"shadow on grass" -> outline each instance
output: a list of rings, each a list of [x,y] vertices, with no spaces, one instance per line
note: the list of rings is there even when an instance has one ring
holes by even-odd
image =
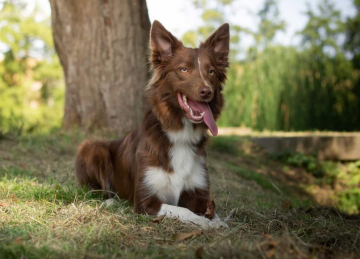
[[[276,192],[289,199],[307,201],[313,204],[317,204],[337,210],[341,210],[343,214],[360,214],[360,192],[357,186],[360,186],[360,162],[350,163],[347,166],[329,161],[318,161],[315,157],[298,154],[283,156],[277,156],[269,155],[254,143],[248,137],[226,136],[221,136],[211,139],[208,151],[211,159],[215,160],[229,170],[235,173],[244,179],[253,181],[263,188]],[[346,174],[341,172],[347,169]]]
[[[2,258],[10,258],[8,259],[17,258],[48,258],[50,254],[53,258],[57,258],[61,255],[58,252],[51,249],[47,246],[36,246],[26,241],[31,240],[31,236],[39,231],[44,231],[44,227],[39,224],[15,224],[12,226],[1,225],[0,230],[0,238],[3,242],[0,242],[0,254]]]
[[[11,259],[26,258],[30,259],[49,258],[69,258],[64,255],[62,257],[61,254],[51,249],[47,246],[39,247],[26,243],[27,244],[20,244],[13,242],[12,243],[6,242],[2,242],[0,245],[0,255],[4,258]]]
[[[241,138],[236,136],[219,136],[221,137],[212,138],[208,149],[209,159],[216,160],[216,163],[221,163],[224,167],[245,179],[256,182],[260,186],[264,188],[282,194],[286,188],[290,195],[290,193],[299,195],[306,199],[311,199],[311,196],[307,195],[299,185],[299,180],[294,183],[294,179],[285,173],[282,165],[271,160],[266,153],[248,138],[244,137]],[[281,190],[276,186],[280,184],[281,186]],[[289,184],[292,185],[290,189],[287,188]]]
[[[129,246],[132,237],[123,237],[116,232],[116,229],[109,229],[99,226],[95,229],[100,231],[93,231],[95,226],[89,226],[85,224],[81,229],[75,227],[72,232],[68,230],[63,233],[59,233],[38,224],[33,224],[30,226],[27,224],[18,224],[15,226],[0,226],[0,237],[2,241],[0,244],[0,257],[9,259],[16,258],[32,258],[36,259],[41,258],[180,258],[178,257],[186,258],[193,257],[194,253],[193,249],[182,251],[180,257],[177,247],[171,244],[157,245],[158,242],[152,242],[152,237],[146,238],[138,236],[148,243],[146,245],[136,241],[136,245]]]

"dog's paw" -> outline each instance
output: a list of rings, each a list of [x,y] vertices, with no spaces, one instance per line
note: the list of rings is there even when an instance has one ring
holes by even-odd
[[[204,217],[200,217],[199,216],[195,217],[192,217],[185,220],[187,222],[189,222],[198,226],[203,229],[209,229],[210,227],[210,222],[212,222],[208,219]]]
[[[168,218],[176,218],[182,222],[187,223],[191,223],[196,225],[202,229],[220,228],[221,227],[228,228],[228,225],[222,221],[221,220],[218,216],[219,215],[215,214],[212,220],[209,219],[203,216],[200,216],[195,214],[191,211],[189,209],[175,206],[171,205],[163,204],[160,209],[160,210],[157,215],[160,216],[160,215],[164,215]]]
[[[211,220],[208,219],[204,217],[197,217],[189,218],[188,221],[199,226],[201,228],[205,230],[208,229],[228,228],[229,228],[229,226],[219,218],[217,214],[215,214],[213,219]]]
[[[214,217],[209,224],[211,228],[221,228],[221,227],[225,228],[229,228],[229,227],[226,223],[221,220],[217,214],[215,214]]]
[[[229,227],[225,222],[221,221],[210,221],[209,226],[211,228],[229,228]]]

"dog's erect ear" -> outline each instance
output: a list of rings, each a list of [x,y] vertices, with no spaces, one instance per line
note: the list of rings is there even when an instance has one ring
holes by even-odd
[[[201,44],[200,48],[205,48],[212,52],[215,56],[217,62],[222,66],[227,67],[228,65],[229,43],[230,34],[229,31],[229,24],[225,23],[218,28],[205,42]]]
[[[168,31],[165,28],[159,21],[155,20],[152,25],[151,30],[150,37],[151,61],[153,62],[160,61],[160,62],[167,59],[173,55],[175,51],[178,47],[182,46],[182,43]]]

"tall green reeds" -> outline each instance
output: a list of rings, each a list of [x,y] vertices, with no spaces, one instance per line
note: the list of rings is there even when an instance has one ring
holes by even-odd
[[[341,54],[333,56],[319,54],[313,49],[299,50],[294,47],[274,46],[269,46],[262,52],[247,55],[252,57],[241,63],[233,63],[229,72],[227,84],[225,88],[226,102],[226,107],[219,122],[220,126],[245,126],[260,130],[334,130],[345,131],[360,130],[359,97],[359,71],[352,69],[352,63]]]

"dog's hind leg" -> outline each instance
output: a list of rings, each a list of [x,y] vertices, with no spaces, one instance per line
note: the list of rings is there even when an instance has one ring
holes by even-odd
[[[84,141],[80,146],[77,153],[76,162],[76,174],[79,184],[81,185],[90,187],[92,189],[99,190],[103,190],[104,192],[109,198],[113,196],[112,192],[113,167],[110,154],[109,145],[107,142],[97,141]]]

